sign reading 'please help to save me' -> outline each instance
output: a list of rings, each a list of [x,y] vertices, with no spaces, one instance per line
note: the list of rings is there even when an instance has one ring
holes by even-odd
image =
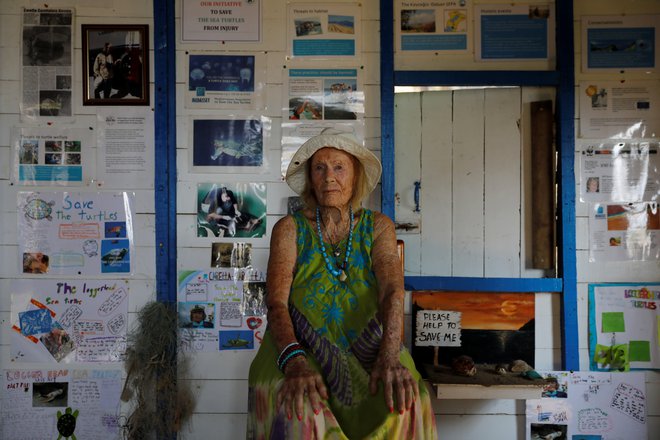
[[[422,310],[417,312],[416,319],[416,325],[415,346],[461,346],[461,312],[436,310]]]

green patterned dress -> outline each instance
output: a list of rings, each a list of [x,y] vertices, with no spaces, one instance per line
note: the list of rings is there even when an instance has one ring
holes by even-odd
[[[297,260],[289,301],[289,309],[298,341],[304,347],[310,365],[323,375],[330,397],[319,414],[315,415],[308,401],[305,402],[305,413],[301,422],[295,416],[289,421],[283,408],[276,408],[276,394],[285,376],[276,367],[278,352],[270,332],[266,331],[262,344],[250,368],[249,387],[247,439],[437,439],[434,416],[428,392],[407,350],[402,347],[399,360],[419,382],[420,395],[410,411],[390,413],[386,405],[381,384],[376,396],[369,393],[369,372],[376,358],[382,335],[382,325],[377,316],[378,303],[377,282],[372,268],[371,251],[373,240],[374,216],[373,211],[361,210],[353,236],[353,250],[348,261],[347,280],[342,282],[327,271],[320,249],[319,240],[315,230],[301,212],[294,215],[297,232]],[[344,241],[340,248],[347,248]]]

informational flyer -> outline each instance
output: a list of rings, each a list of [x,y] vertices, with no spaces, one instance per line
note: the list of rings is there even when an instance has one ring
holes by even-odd
[[[253,267],[232,268],[179,271],[178,308],[179,321],[183,350],[190,351],[256,350],[260,345],[266,328],[265,303],[265,273]]]
[[[267,216],[266,203],[266,183],[238,182],[236,183],[199,183],[197,189],[197,237],[252,238],[264,237],[266,231],[266,220]]]
[[[660,369],[660,284],[590,284],[588,301],[589,311],[589,345],[590,367],[591,371],[627,371],[631,369]]]
[[[548,382],[541,399],[531,399],[526,401],[526,440],[552,439],[595,440],[646,439],[649,433],[647,418],[648,399],[646,390],[644,373],[610,373],[552,371],[540,373]]]
[[[660,165],[659,142],[652,140],[582,140],[578,141],[580,151],[580,199],[584,202],[631,202],[656,201],[660,194]]]
[[[395,5],[395,43],[397,52],[421,52],[428,51],[448,53],[467,53],[471,46],[472,31],[470,28],[472,20],[471,12],[472,8],[472,0],[448,0],[431,2],[419,0],[396,0]]]
[[[182,41],[231,41],[256,42],[260,41],[261,17],[261,0],[231,1],[214,1],[182,0]]]
[[[16,127],[12,130],[12,141],[14,156],[14,165],[12,169],[12,183],[19,185],[60,185],[67,186],[82,185],[90,182],[92,172],[95,161],[94,153],[95,139],[89,129],[73,128],[38,128]]]
[[[127,280],[73,280],[64,278],[56,280],[44,280],[22,279],[14,281],[12,286],[11,327],[11,361],[27,362],[62,363],[77,362],[122,362],[126,347],[126,332],[128,324],[128,307],[129,289]]]
[[[655,71],[660,55],[658,28],[660,21],[660,15],[650,15],[600,16],[583,16],[581,20],[582,40],[582,72],[618,72],[622,70]]]
[[[97,185],[115,188],[150,189],[154,187],[154,115],[152,110],[148,107],[97,108],[98,163],[96,181]]]
[[[18,231],[18,251],[17,266],[22,274],[90,275],[123,274],[127,275],[132,273],[134,221],[134,193],[124,192],[18,192],[17,197]]]
[[[271,132],[271,119],[257,114],[237,114],[224,116],[192,117],[190,121],[189,144],[192,150],[189,155],[191,171],[205,173],[217,172],[232,173],[264,173],[267,169],[267,157],[264,147]]]
[[[364,138],[364,89],[359,68],[315,69],[292,68],[288,70],[288,76],[285,80],[285,93],[284,100],[287,106],[283,108],[282,141],[282,156],[281,169],[283,176],[293,154],[307,139],[318,134],[325,128],[332,127],[353,135],[359,140]]]
[[[614,81],[596,80],[594,81],[581,81],[579,86],[580,112],[580,137],[587,138],[610,138],[617,139],[650,138],[658,137],[660,133],[660,81]]]
[[[660,214],[658,202],[642,202],[640,203],[612,204],[598,203],[590,205],[589,226],[589,262],[616,261],[655,261],[660,259]]]
[[[185,108],[215,109],[230,110],[236,109],[251,110],[262,109],[265,104],[264,96],[265,86],[265,54],[211,54],[207,52],[192,52],[187,55],[187,86],[185,102]]]
[[[287,52],[289,57],[298,57],[303,59],[344,58],[354,59],[361,51],[361,5],[357,3],[290,3],[288,7],[287,30]]]
[[[475,9],[475,56],[478,61],[496,60],[501,61],[548,60],[554,58],[555,54],[554,46],[555,36],[554,4],[499,4],[477,5]]]
[[[59,369],[4,369],[0,382],[3,391],[0,395],[0,437],[4,439],[22,440],[41,439],[59,439],[116,440],[122,438],[120,430],[120,397],[122,382],[122,370],[118,369],[107,370]]]
[[[41,119],[72,120],[73,53],[73,24],[74,10],[69,8],[55,9],[25,8],[22,13],[21,77],[22,96],[20,106],[22,119],[37,120]]]

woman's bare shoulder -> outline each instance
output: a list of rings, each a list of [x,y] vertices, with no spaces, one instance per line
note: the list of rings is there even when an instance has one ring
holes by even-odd
[[[377,211],[373,211],[374,219],[374,234],[377,238],[382,232],[389,231],[394,231],[394,224],[390,218],[386,215],[382,213]]]

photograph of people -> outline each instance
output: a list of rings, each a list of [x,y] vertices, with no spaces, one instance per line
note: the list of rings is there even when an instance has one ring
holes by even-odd
[[[40,274],[47,273],[49,269],[49,256],[44,254],[40,252],[34,252],[30,253],[23,253],[23,273],[29,273]]]
[[[239,209],[237,199],[232,191],[223,186],[212,194],[209,194],[209,212],[206,219],[210,222],[217,224],[224,233],[223,235],[235,236],[238,228],[250,231],[259,223],[258,219],[246,212],[241,212]]]
[[[402,266],[398,255],[394,224],[386,215],[360,207],[362,202],[376,187],[382,171],[377,157],[350,135],[328,128],[304,143],[293,156],[286,174],[286,183],[305,200],[305,209],[283,218],[274,226],[271,237],[266,296],[268,327],[259,350],[250,367],[249,382],[247,438],[307,438],[310,432],[321,438],[399,438],[436,439],[435,418],[428,391],[401,339],[404,290]]]
[[[322,119],[321,108],[317,102],[308,98],[295,98],[290,100],[290,120],[318,120]]]
[[[184,317],[185,313],[179,313],[183,323],[180,327],[187,328],[214,328],[213,318],[213,314],[207,315],[206,310],[204,305],[196,304],[190,308],[189,315]],[[215,306],[212,304],[209,305],[213,308]],[[185,303],[183,306],[186,307]]]
[[[114,66],[114,60],[111,51],[112,45],[107,41],[95,58],[93,66],[93,72],[94,78],[93,82],[94,98],[99,99],[103,98],[106,99],[111,98],[113,72]]]
[[[599,177],[590,177],[587,179],[586,186],[586,192],[591,193],[598,193],[599,191]]]
[[[226,184],[200,184],[198,191],[199,206],[198,211],[198,236],[237,237],[261,237],[265,232],[265,193],[261,193],[262,185],[249,183],[245,187],[245,191],[238,192],[233,186],[230,190]],[[243,184],[238,186],[243,188]]]

